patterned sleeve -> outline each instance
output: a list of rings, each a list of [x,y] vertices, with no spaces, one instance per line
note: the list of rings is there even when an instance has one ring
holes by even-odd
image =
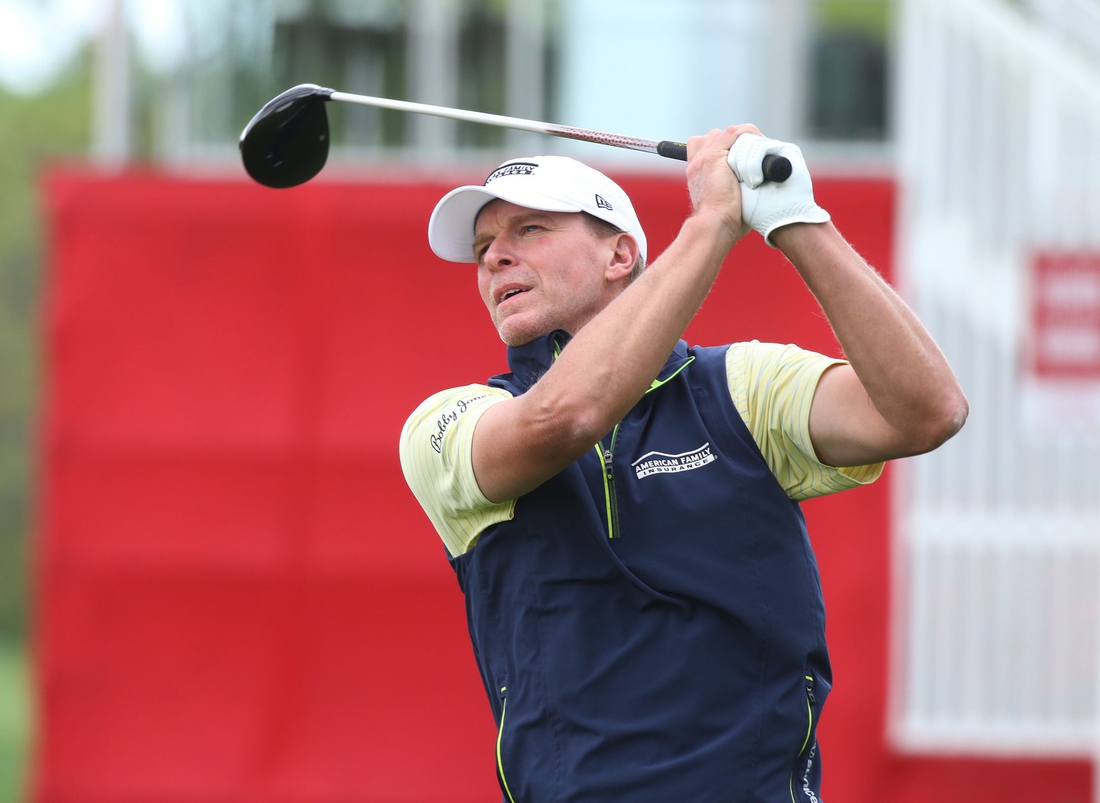
[[[753,342],[731,344],[726,357],[727,376],[734,403],[774,474],[791,499],[800,501],[871,483],[879,477],[884,463],[855,467],[831,467],[818,460],[809,435],[809,412],[818,381],[826,369],[846,362],[792,346]]]
[[[472,465],[472,443],[474,428],[482,415],[490,406],[513,397],[506,391],[481,385],[471,385],[440,392],[427,399],[412,413],[402,429],[400,440],[400,462],[408,485],[426,513],[452,556],[463,554],[473,546],[482,531],[493,524],[512,519],[515,500],[497,504],[485,498],[475,480]]]

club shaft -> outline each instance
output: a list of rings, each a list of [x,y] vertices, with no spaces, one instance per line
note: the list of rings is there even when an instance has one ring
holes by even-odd
[[[664,155],[659,148],[662,143],[658,141],[598,131],[487,113],[456,109],[426,104],[334,91],[331,95],[331,100],[358,104],[399,111],[426,114],[444,118],[490,125],[584,141],[645,152]]]

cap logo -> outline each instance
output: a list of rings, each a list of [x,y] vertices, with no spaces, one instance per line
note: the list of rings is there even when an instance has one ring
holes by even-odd
[[[539,165],[535,163],[517,162],[502,166],[493,171],[487,178],[484,183],[485,186],[497,179],[504,177],[518,175],[531,175]]]
[[[597,207],[611,211],[613,211],[612,205],[601,196],[599,194],[595,194],[595,199]]]

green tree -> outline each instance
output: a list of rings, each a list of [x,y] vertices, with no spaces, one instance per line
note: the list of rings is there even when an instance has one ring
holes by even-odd
[[[42,349],[39,341],[43,266],[47,257],[40,188],[43,173],[54,160],[81,158],[87,153],[90,136],[91,100],[90,59],[82,53],[51,87],[32,95],[22,95],[0,88],[0,801],[23,800],[27,749],[31,728],[30,677],[24,644],[28,629],[29,572],[35,493],[36,410],[40,397]]]
[[[90,132],[91,85],[88,56],[82,54],[50,88],[29,97],[0,89],[0,639],[21,641],[26,632],[27,547],[34,496],[36,416],[42,355],[38,337],[45,234],[39,183],[45,169],[55,160],[79,158],[87,154]]]

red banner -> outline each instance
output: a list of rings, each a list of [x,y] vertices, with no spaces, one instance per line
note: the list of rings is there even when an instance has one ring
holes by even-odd
[[[1100,253],[1044,253],[1035,257],[1032,294],[1032,370],[1038,377],[1100,381]]]

